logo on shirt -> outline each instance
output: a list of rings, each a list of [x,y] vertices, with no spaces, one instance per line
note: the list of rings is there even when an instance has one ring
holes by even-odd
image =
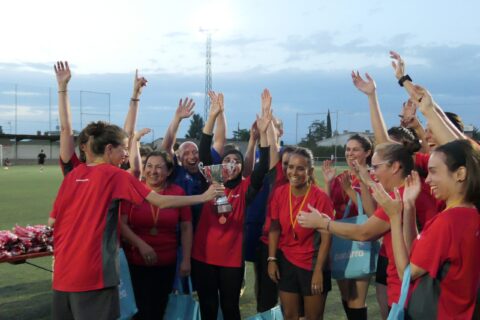
[[[240,194],[235,194],[230,196],[233,198],[236,198],[240,197]]]
[[[76,182],[87,182],[90,180],[88,179],[76,179]]]

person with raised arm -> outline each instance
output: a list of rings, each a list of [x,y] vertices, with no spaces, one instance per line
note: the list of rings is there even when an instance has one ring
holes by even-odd
[[[232,212],[217,212],[213,203],[205,203],[202,208],[202,212],[194,237],[194,243],[192,251],[192,271],[193,281],[198,293],[202,319],[211,320],[216,320],[219,306],[220,305],[224,319],[240,320],[239,300],[244,272],[243,244],[246,206],[250,203],[262,186],[263,179],[268,169],[268,154],[269,150],[266,135],[267,129],[271,122],[271,110],[264,110],[261,116],[257,118],[257,125],[260,135],[260,157],[259,164],[249,178],[243,178],[242,173],[244,165],[244,159],[242,153],[234,148],[225,152],[222,158],[222,164],[232,166],[224,174],[225,195],[232,207]],[[204,127],[200,143],[200,158],[205,167],[212,164],[211,150],[212,135],[216,118],[224,108],[224,101],[223,94],[210,92],[211,104],[209,115]]]
[[[378,206],[373,215],[364,224],[353,224],[336,221],[331,220],[329,217],[321,215],[320,211],[314,208],[310,208],[310,213],[306,210],[299,215],[298,222],[302,227],[309,228],[314,228],[327,231],[337,236],[347,239],[359,241],[368,241],[375,240],[383,236],[383,242],[385,249],[385,253],[388,260],[387,275],[387,287],[388,305],[390,306],[399,299],[401,283],[395,267],[390,229],[390,221],[383,208]],[[394,188],[398,188],[403,194],[403,184],[404,180],[414,168],[413,157],[413,152],[406,147],[397,143],[384,143],[376,146],[375,151],[371,163],[371,169],[377,181],[380,182],[387,192],[393,192]],[[430,198],[430,190],[422,186],[422,191],[415,204],[418,212],[426,212],[426,215],[436,213],[436,203]]]
[[[374,187],[374,195],[378,203],[385,208],[391,222],[393,250],[398,276],[402,279],[406,266],[410,263],[412,287],[406,314],[412,319],[477,319],[479,315],[473,316],[480,282],[480,212],[480,195],[478,191],[480,184],[480,154],[468,140],[456,140],[435,148],[430,158],[427,181],[436,197],[446,202],[447,208],[433,218],[418,236],[414,219],[408,217],[415,216],[415,200],[418,196],[421,185],[418,175],[414,172],[405,182],[405,191],[402,199],[396,189],[394,195],[388,195],[379,184]]]
[[[368,180],[362,179],[362,175],[356,172],[358,167],[370,165],[372,154],[373,156],[373,145],[368,138],[358,134],[354,134],[349,138],[345,147],[345,156],[350,169],[336,176],[336,171],[329,160],[324,161],[322,168],[323,175],[327,193],[332,201],[335,209],[335,220],[353,217],[358,215],[357,193],[361,197],[363,205],[362,208],[369,217],[377,209],[369,190],[371,179],[368,175]],[[348,279],[336,280],[341,293],[342,303],[348,319],[367,319],[367,311],[366,300],[370,278],[370,276],[362,279]]]
[[[117,126],[99,122],[89,124],[89,150],[94,157],[89,164],[80,164],[65,177],[58,192],[52,211],[56,219],[54,231],[54,252],[55,264],[53,276],[53,298],[52,319],[116,319],[120,316],[118,287],[119,281],[118,254],[119,204],[122,199],[138,205],[145,200],[159,208],[182,207],[211,200],[215,197],[224,194],[224,187],[214,183],[204,194],[193,196],[181,196],[161,195],[149,189],[129,173],[119,168],[128,155],[128,140],[126,132]]]

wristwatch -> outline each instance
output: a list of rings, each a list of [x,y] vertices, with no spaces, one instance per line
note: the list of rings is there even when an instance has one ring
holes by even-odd
[[[398,80],[399,85],[402,87],[404,86],[404,82],[408,80],[408,81],[412,82],[412,80],[408,74],[407,74],[403,76]]]

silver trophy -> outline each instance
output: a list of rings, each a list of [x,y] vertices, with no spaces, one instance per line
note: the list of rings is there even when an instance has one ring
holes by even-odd
[[[234,170],[237,165],[234,161],[226,164],[219,164],[206,166],[205,167],[201,161],[198,166],[200,172],[206,179],[208,183],[216,182],[222,184],[225,180]],[[221,215],[219,222],[223,225],[226,221],[226,217],[224,216],[232,211],[232,206],[229,202],[227,196],[223,195],[215,199],[215,209],[217,214]]]

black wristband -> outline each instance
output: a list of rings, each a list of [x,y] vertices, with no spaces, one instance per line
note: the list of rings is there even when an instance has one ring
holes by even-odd
[[[399,85],[402,87],[404,86],[404,82],[408,80],[408,81],[412,82],[412,80],[408,74],[407,74],[403,76],[398,80]]]

